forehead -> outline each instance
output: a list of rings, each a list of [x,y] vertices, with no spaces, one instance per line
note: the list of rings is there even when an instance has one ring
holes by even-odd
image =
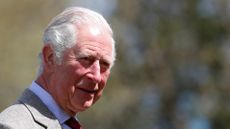
[[[81,26],[77,29],[79,30],[77,36],[77,42],[76,46],[79,52],[84,52],[84,54],[94,54],[98,56],[109,56],[111,59],[112,57],[112,53],[113,45],[112,47],[113,41],[111,34],[107,32],[96,26]]]
[[[77,26],[77,31],[78,29],[77,36],[77,41],[78,43],[83,41],[87,41],[91,40],[96,41],[101,43],[105,43],[112,44],[112,40],[113,40],[111,32],[110,32],[103,27],[99,25],[82,24],[78,25]]]

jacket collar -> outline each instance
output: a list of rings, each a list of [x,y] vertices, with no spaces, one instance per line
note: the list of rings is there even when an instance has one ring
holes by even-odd
[[[53,114],[45,105],[33,92],[28,89],[26,89],[23,93],[21,97],[20,97],[18,101],[24,104],[31,114],[35,122],[36,122],[42,126],[47,128],[48,129],[61,129],[61,126],[59,122],[55,116]]]

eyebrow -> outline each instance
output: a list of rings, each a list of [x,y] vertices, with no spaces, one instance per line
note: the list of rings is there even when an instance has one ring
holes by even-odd
[[[91,52],[83,51],[85,52],[80,52],[77,54],[74,55],[78,58],[87,57],[97,57],[97,54],[96,54],[92,52]],[[103,58],[99,58],[105,61],[111,65],[112,65],[112,58],[110,61],[109,57],[105,56]]]
[[[77,58],[86,57],[92,56],[93,55],[89,53],[91,52],[78,52],[80,53],[75,53],[75,55]]]

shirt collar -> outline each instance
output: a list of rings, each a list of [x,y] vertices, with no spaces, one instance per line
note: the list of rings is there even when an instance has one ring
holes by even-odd
[[[64,124],[65,121],[71,117],[63,111],[58,105],[50,94],[34,81],[33,81],[29,88],[31,91],[35,93],[48,108],[57,118],[60,123],[60,124]]]

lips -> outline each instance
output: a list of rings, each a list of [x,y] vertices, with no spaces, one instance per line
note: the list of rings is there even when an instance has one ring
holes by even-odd
[[[81,88],[77,87],[79,88],[76,88],[84,92],[92,94],[97,92],[97,90],[94,90]]]

